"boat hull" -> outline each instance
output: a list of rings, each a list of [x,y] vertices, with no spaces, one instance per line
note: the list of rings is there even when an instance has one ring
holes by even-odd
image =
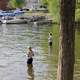
[[[4,24],[21,24],[24,23],[22,24],[27,23],[27,20],[21,19],[15,19],[13,20],[1,20],[1,23]]]

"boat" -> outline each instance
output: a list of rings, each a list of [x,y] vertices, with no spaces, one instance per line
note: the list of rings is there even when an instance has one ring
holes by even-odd
[[[53,24],[53,21],[51,20],[41,20],[43,21],[38,21],[32,23],[35,25],[49,25]]]
[[[27,23],[27,20],[25,19],[6,19],[8,20],[5,19],[0,21],[2,22],[0,23],[5,24],[22,24]]]
[[[3,24],[21,24],[19,23],[23,24],[21,23],[27,23],[27,21],[28,20],[24,19],[17,18],[17,16],[22,14],[26,12],[19,10],[21,9],[16,9],[16,10],[12,12],[8,12],[0,11],[0,17],[1,15],[0,22]]]

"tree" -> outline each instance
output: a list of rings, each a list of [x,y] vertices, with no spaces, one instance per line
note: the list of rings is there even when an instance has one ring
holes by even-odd
[[[43,5],[48,6],[49,4],[49,0],[42,0]]]
[[[75,42],[75,30],[74,26],[75,20],[75,8],[76,0],[61,0],[60,3],[60,43],[59,58],[58,68],[57,75],[57,80],[73,80],[74,67],[75,57],[75,53],[74,55],[75,49],[74,50]]]
[[[59,4],[59,0],[42,0],[43,5],[47,6],[49,11],[51,14],[53,18],[54,23],[55,22],[59,22],[59,6],[60,8]],[[54,16],[55,16],[55,17],[54,18]]]
[[[24,4],[25,0],[10,0],[9,5],[9,7],[15,8],[19,7],[17,8],[21,8]]]
[[[22,7],[24,3],[24,0],[16,0],[16,3],[17,7]]]

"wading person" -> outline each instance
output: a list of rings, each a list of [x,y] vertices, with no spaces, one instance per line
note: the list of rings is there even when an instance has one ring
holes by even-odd
[[[49,33],[48,42],[49,46],[52,47],[52,39],[53,41],[52,37],[52,33]]]
[[[32,64],[33,60],[34,53],[33,52],[31,46],[30,48],[29,46],[27,55],[28,57],[27,64]]]

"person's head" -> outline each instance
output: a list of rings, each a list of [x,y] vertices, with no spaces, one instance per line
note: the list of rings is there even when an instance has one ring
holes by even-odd
[[[30,50],[32,50],[32,47],[27,48]]]
[[[49,33],[49,35],[52,35],[52,33]]]

